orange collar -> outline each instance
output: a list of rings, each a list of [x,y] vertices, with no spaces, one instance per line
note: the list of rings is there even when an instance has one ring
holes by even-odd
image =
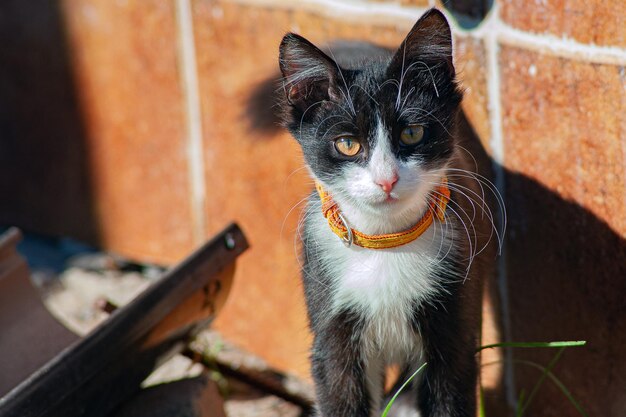
[[[442,184],[435,188],[430,198],[429,207],[416,224],[407,230],[395,233],[376,235],[368,235],[360,232],[349,227],[339,209],[338,205],[324,189],[320,183],[316,181],[316,188],[322,202],[322,211],[324,216],[327,220],[332,231],[349,247],[353,244],[366,248],[375,249],[384,249],[397,247],[413,241],[423,234],[433,222],[435,216],[443,223],[445,220],[445,213],[446,207],[450,199],[450,191],[447,184],[447,178],[443,177]]]

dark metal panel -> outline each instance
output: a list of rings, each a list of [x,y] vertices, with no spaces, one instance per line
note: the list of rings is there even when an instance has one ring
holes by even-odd
[[[85,416],[95,417],[104,416],[125,398],[133,394],[155,365],[183,349],[187,340],[214,317],[216,300],[226,291],[232,276],[234,260],[249,246],[239,226],[232,224],[176,267],[165,274],[163,278],[126,306],[115,311],[109,319],[84,338],[66,349],[29,377],[0,401],[0,417]],[[187,324],[184,319],[187,313],[191,319]],[[204,311],[205,316],[196,314],[198,310]]]

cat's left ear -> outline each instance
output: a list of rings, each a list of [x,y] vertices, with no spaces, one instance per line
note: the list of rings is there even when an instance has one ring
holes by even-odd
[[[279,64],[283,77],[283,84],[286,96],[289,104],[303,110],[314,103],[326,100],[338,100],[339,94],[336,84],[339,68],[334,61],[309,41],[298,35],[289,32],[283,39],[280,46]]]
[[[452,59],[452,37],[450,27],[444,14],[438,10],[433,8],[426,12],[416,23],[406,37],[393,57],[388,67],[387,72],[390,77],[402,76],[412,69],[418,71],[429,70],[443,71],[453,79],[455,75]]]

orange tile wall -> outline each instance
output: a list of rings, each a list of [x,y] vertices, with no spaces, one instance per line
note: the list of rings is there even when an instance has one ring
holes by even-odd
[[[50,234],[76,236],[140,261],[173,264],[232,219],[240,222],[253,247],[241,260],[229,302],[216,324],[225,337],[266,358],[272,365],[306,376],[310,342],[298,274],[296,235],[301,201],[311,189],[297,145],[286,133],[256,133],[244,116],[248,95],[257,83],[276,74],[277,46],[284,32],[295,31],[320,44],[336,38],[363,39],[390,46],[397,45],[419,15],[436,1],[333,1],[311,0],[299,2],[280,0],[130,0],[122,2],[79,0],[22,2],[11,0],[0,5],[2,49],[0,75],[0,222]],[[498,261],[500,270],[485,309],[485,341],[588,340],[588,347],[567,350],[554,371],[590,415],[621,415],[626,409],[626,353],[626,303],[626,159],[626,7],[624,1],[543,1],[501,0],[478,27],[467,31],[454,22],[456,66],[467,95],[462,108],[494,163],[495,181],[506,200],[509,222],[504,257]],[[500,416],[522,389],[529,392],[540,374],[523,360],[547,365],[554,351],[515,350],[485,354],[484,362],[505,358],[504,367],[485,367],[486,401]],[[574,416],[578,413],[552,383],[546,382],[527,411],[532,416]]]

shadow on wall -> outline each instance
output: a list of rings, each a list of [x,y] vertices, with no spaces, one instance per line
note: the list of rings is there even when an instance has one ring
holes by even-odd
[[[0,224],[13,225],[47,234],[68,235],[94,243],[98,240],[97,225],[93,210],[89,179],[86,134],[72,75],[72,63],[64,31],[60,2],[43,0],[24,1],[8,0],[0,4],[0,39],[3,46],[0,50],[0,159]]]
[[[626,410],[626,355],[624,349],[626,342],[626,241],[603,221],[576,203],[564,200],[555,193],[522,174],[506,172],[506,200],[510,220],[506,245],[506,277],[508,284],[511,336],[513,341],[587,340],[587,346],[568,350],[555,368],[555,373],[572,391],[589,415],[606,416],[623,415]],[[529,409],[529,415],[554,416],[574,416],[579,415],[553,384],[549,383],[537,394],[536,406]],[[540,375],[532,368],[515,366],[518,389],[524,388],[528,393]],[[547,365],[555,351],[534,350],[515,351],[515,356]]]
[[[507,307],[509,314],[508,320],[495,320],[501,322],[509,321],[507,332],[513,342],[587,340],[587,347],[568,349],[553,370],[590,416],[620,416],[626,408],[626,355],[622,349],[626,344],[626,241],[599,218],[576,203],[566,200],[533,179],[499,166],[490,158],[468,120],[463,116],[463,145],[472,152],[478,162],[478,172],[494,181],[493,168],[503,171],[506,191],[504,196],[508,217],[505,245],[504,269],[495,280],[489,281],[491,295],[498,298],[498,279],[505,279],[508,291]],[[279,132],[278,115],[268,110],[279,108],[268,104],[268,100],[279,88],[277,73],[273,79],[261,84],[252,92],[247,111],[251,127],[266,134]],[[552,382],[547,381],[538,392],[525,415],[544,417],[572,417],[581,415]],[[542,375],[537,369],[520,364],[518,360],[531,361],[546,367],[556,352],[551,349],[520,349],[513,352],[516,397],[523,390],[527,396]],[[506,406],[504,378],[495,391],[485,392],[486,417],[514,415]],[[506,333],[499,323],[501,336]]]
[[[535,180],[497,165],[504,172],[505,192],[504,196],[508,217],[504,253],[504,268],[497,279],[505,279],[508,295],[508,332],[512,342],[586,340],[586,347],[568,349],[553,370],[590,416],[622,415],[626,407],[626,355],[623,349],[626,344],[626,241],[599,218],[578,204],[564,199]],[[516,397],[523,390],[527,396],[542,375],[540,371],[519,361],[531,361],[546,367],[555,354],[553,349],[514,349],[513,354]],[[580,416],[579,412],[550,380],[545,382],[524,415],[547,417]],[[502,383],[502,391],[485,393],[487,405],[486,416],[500,416],[505,402]],[[470,125],[467,123],[468,141],[480,164],[486,162],[493,164]],[[499,289],[492,287],[491,293],[496,294]],[[505,334],[502,327],[499,334]]]

